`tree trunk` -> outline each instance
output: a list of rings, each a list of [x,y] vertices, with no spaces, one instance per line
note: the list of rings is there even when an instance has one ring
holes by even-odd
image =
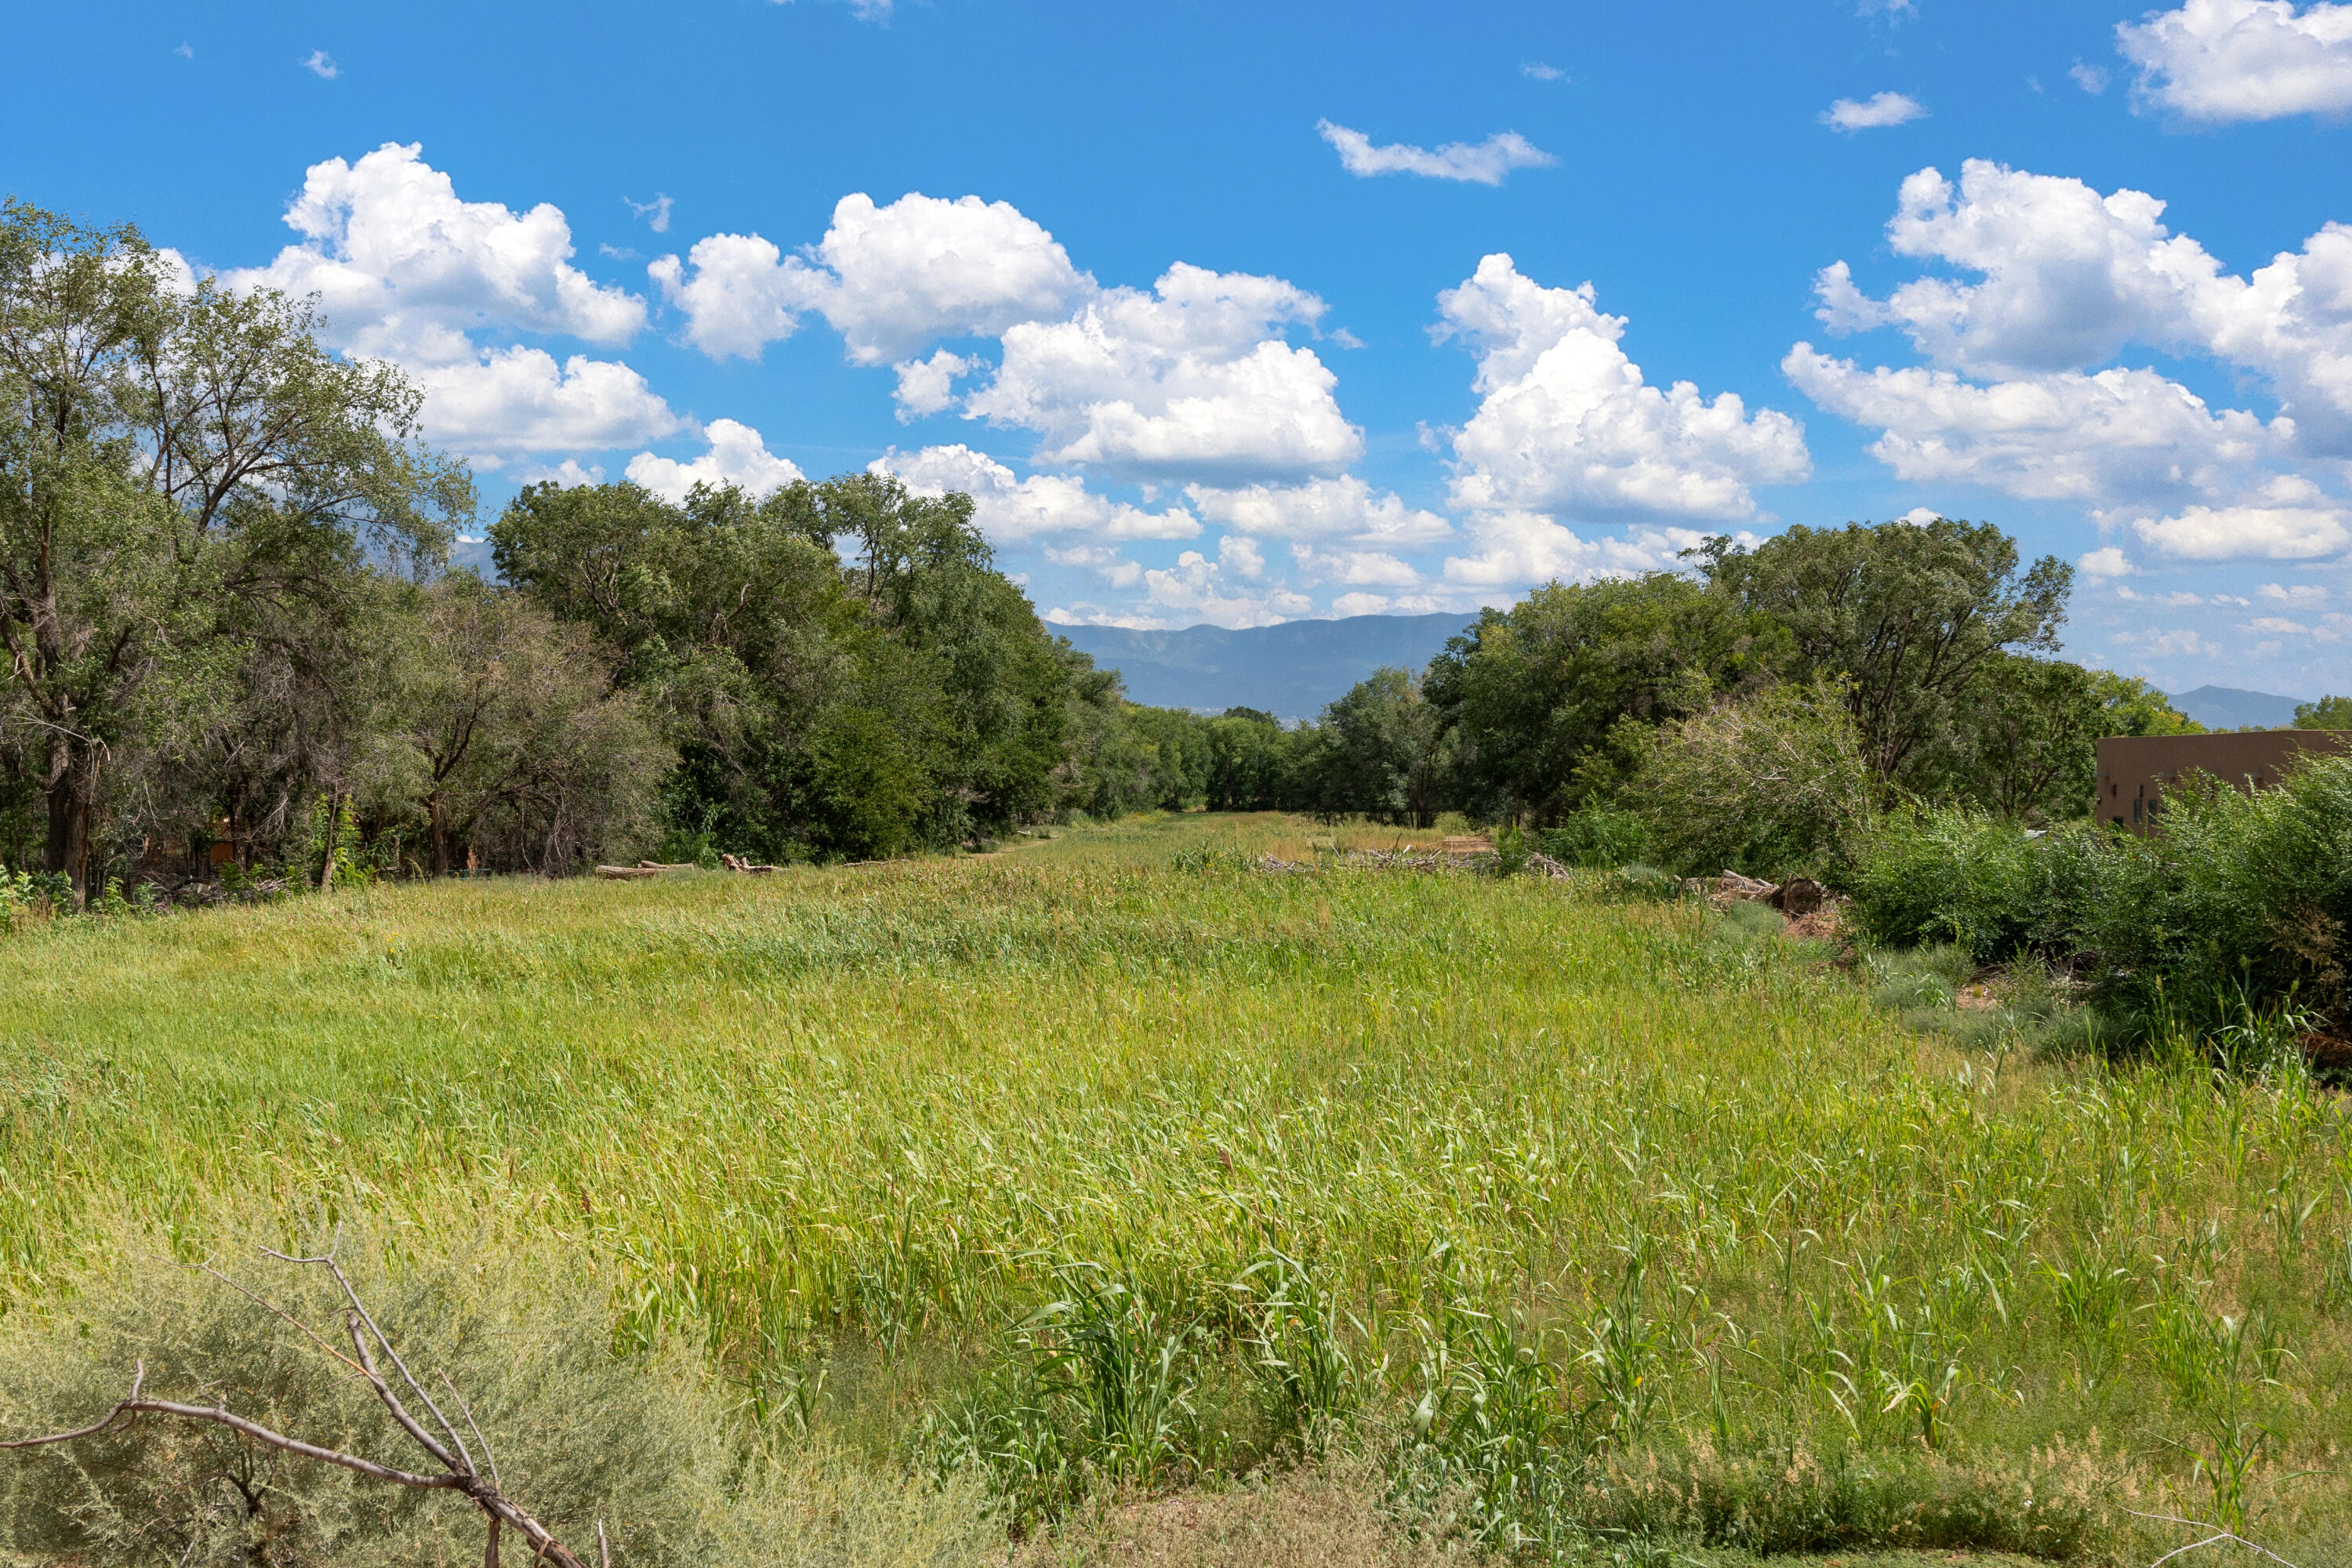
[[[97,747],[60,737],[54,741],[47,788],[48,828],[44,867],[51,872],[62,872],[69,879],[78,905],[86,904],[89,895],[89,866],[100,779],[100,756]]]
[[[448,875],[452,868],[451,847],[445,819],[442,798],[436,790],[428,802],[428,833],[430,874],[433,879],[439,879]]]
[[[321,869],[318,886],[322,892],[331,889],[335,864],[342,795],[339,790],[331,793],[323,836],[324,843]]]

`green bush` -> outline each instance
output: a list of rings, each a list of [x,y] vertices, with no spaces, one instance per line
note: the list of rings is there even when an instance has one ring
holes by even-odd
[[[1889,815],[1876,825],[1858,856],[1848,883],[1857,929],[1872,942],[1900,946],[1949,942],[1981,963],[2001,960],[2030,950],[2065,952],[2075,946],[2083,917],[2093,904],[2102,869],[2126,848],[2105,828],[2074,823],[2038,834],[1970,808],[1942,808]]]
[[[770,1453],[752,1444],[727,1392],[679,1342],[616,1355],[606,1289],[580,1260],[490,1235],[431,1257],[399,1258],[346,1229],[338,1254],[371,1312],[459,1430],[493,1456],[504,1491],[591,1562],[601,1521],[617,1562],[634,1563],[933,1564],[980,1560],[991,1535],[971,1490],[872,1477],[815,1452]],[[340,1343],[342,1302],[324,1269],[268,1261],[216,1264],[236,1286],[164,1256],[158,1242],[122,1228],[108,1239],[117,1260],[63,1281],[62,1304],[0,1318],[0,1426],[10,1437],[84,1426],[124,1396],[141,1363],[148,1395],[223,1406],[283,1434],[423,1473],[437,1467],[299,1323]],[[450,1492],[407,1489],[257,1445],[219,1426],[150,1415],[101,1436],[0,1455],[0,1552],[79,1564],[412,1564],[480,1562],[486,1528],[478,1510]],[[510,1534],[506,1556],[520,1562],[529,1549]]]
[[[1854,726],[1838,692],[1831,687],[1779,686],[1664,727],[1643,742],[1626,803],[1643,820],[1663,865],[1690,874],[1712,874],[1727,869],[1770,879],[1806,873],[1839,884],[1873,816],[1872,784]]]
[[[1599,869],[1613,869],[1644,860],[1651,852],[1651,835],[1640,816],[1594,798],[1567,815],[1557,826],[1538,830],[1529,836],[1534,847],[1549,858],[1573,867]]]
[[[1855,922],[1866,939],[1895,946],[1949,942],[1982,962],[2033,951],[2088,971],[2098,1000],[2154,1033],[2179,1026],[2202,1031],[2292,1009],[2316,1026],[2352,1022],[2347,988],[2352,952],[2352,756],[2316,756],[2288,773],[2278,788],[2247,796],[2212,780],[2190,781],[2168,793],[2162,832],[2143,838],[2094,824],[2068,824],[2038,837],[1977,812],[1929,810],[1883,820],[1866,840],[1851,879]]]

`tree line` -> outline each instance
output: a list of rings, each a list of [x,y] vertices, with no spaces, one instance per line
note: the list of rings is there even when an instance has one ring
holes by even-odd
[[[1801,858],[1841,814],[1905,799],[1953,801],[2030,821],[2086,811],[2094,737],[2194,729],[2145,684],[2055,658],[2072,571],[2053,558],[2026,563],[1995,526],[1945,521],[1792,530],[1753,548],[1713,539],[1679,571],[1543,589],[1481,616],[1423,671],[1381,670],[1303,725],[1243,708],[1213,716],[1126,702],[1118,679],[1052,632],[994,562],[966,496],[923,497],[871,472],[793,484],[761,499],[706,486],[676,504],[630,484],[525,487],[489,527],[497,580],[448,565],[453,540],[479,507],[470,473],[420,439],[417,393],[394,368],[326,352],[310,302],[183,281],[131,227],[93,228],[11,200],[0,223],[0,866],[79,901],[109,884],[576,869],[598,858],[866,859],[950,848],[1075,812],[1286,809],[1429,826],[1443,813],[1606,838],[1646,834],[1663,859],[1729,863]]]

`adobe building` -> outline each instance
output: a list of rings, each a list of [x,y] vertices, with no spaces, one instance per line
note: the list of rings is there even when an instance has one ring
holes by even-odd
[[[2162,814],[2164,787],[2196,771],[2210,774],[2247,793],[2277,784],[2284,773],[2308,752],[2352,752],[2352,731],[2288,729],[2187,735],[2104,738],[2095,742],[2096,792],[2094,817],[2145,834]]]

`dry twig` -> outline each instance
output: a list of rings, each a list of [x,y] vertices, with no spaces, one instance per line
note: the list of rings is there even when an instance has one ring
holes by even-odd
[[[205,1265],[205,1270],[301,1331],[322,1350],[362,1377],[397,1424],[441,1467],[437,1474],[415,1471],[313,1444],[272,1430],[218,1405],[205,1406],[143,1395],[144,1361],[138,1362],[128,1394],[98,1420],[78,1429],[38,1436],[0,1441],[0,1449],[20,1449],[67,1443],[108,1433],[146,1414],[225,1426],[265,1446],[405,1488],[460,1491],[487,1515],[488,1533],[484,1560],[487,1568],[498,1568],[500,1531],[510,1526],[533,1544],[533,1562],[552,1563],[557,1568],[586,1567],[527,1510],[506,1496],[496,1474],[495,1457],[453,1384],[448,1387],[491,1464],[491,1475],[482,1476],[464,1441],[369,1312],[331,1249],[324,1257],[296,1258],[263,1247],[260,1252],[291,1265],[324,1267],[346,1299],[345,1328],[358,1359],[345,1355],[289,1313]],[[436,1436],[410,1413],[377,1365],[379,1349],[439,1426],[447,1441]],[[599,1521],[600,1560],[609,1568],[609,1550]]]

